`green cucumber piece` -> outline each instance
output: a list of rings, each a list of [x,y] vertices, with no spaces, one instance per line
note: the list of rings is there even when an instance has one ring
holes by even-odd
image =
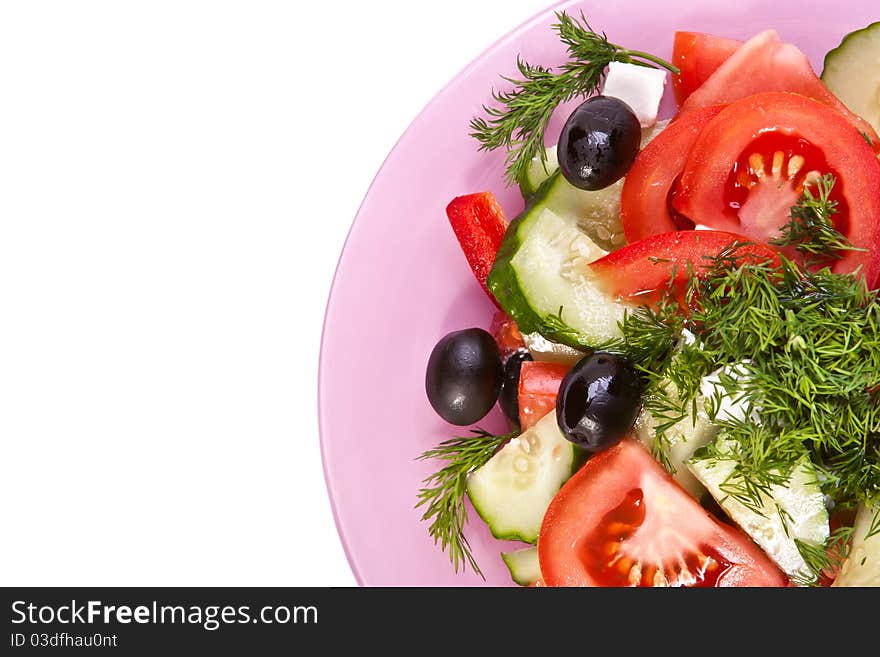
[[[846,35],[838,47],[828,52],[825,58],[821,79],[832,92],[853,112],[869,122],[876,131],[880,133],[880,22],[876,22],[864,28]]]
[[[698,397],[696,406],[697,410],[696,415],[690,414],[665,430],[663,450],[667,461],[664,465],[668,468],[673,477],[688,493],[699,499],[705,491],[704,486],[687,466],[696,451],[709,443],[716,438],[720,428],[710,420],[704,409],[705,399]],[[654,452],[657,448],[657,428],[662,422],[654,417],[644,406],[635,422],[633,429],[635,436]]]
[[[620,217],[620,202],[623,179],[603,189],[595,191],[580,190],[569,183],[561,174],[556,166],[555,149],[553,149],[553,158],[547,161],[548,168],[552,162],[553,168],[545,177],[535,173],[535,181],[541,180],[539,186],[525,198],[533,204],[538,203],[543,207],[548,208],[568,219],[602,249],[610,251],[623,246],[626,242]],[[537,168],[543,173],[542,165],[539,161],[531,164],[530,172]]]
[[[502,552],[501,555],[504,562],[507,566],[514,582],[521,586],[529,586],[542,577],[539,565],[537,547],[531,547],[509,552]]]
[[[880,587],[880,507],[874,508],[861,505],[857,511],[852,540],[848,556],[842,566],[839,574],[833,583],[831,587]]]
[[[467,492],[473,506],[496,538],[535,543],[547,508],[555,494],[572,473],[577,464],[574,444],[565,439],[558,427],[555,411],[551,411],[531,428],[511,440],[484,465],[470,474],[467,485]]]
[[[581,349],[597,345],[621,335],[618,323],[623,320],[627,306],[612,299],[594,283],[585,265],[607,254],[579,229],[572,213],[560,213],[549,207],[554,199],[567,193],[563,187],[569,184],[557,173],[545,183],[534,203],[513,221],[507,230],[487,281],[487,285],[501,306],[516,322],[523,333],[537,332],[550,340]]]
[[[814,580],[815,576],[805,562],[795,541],[818,546],[824,545],[829,535],[829,520],[824,498],[818,482],[817,472],[806,456],[795,465],[786,485],[771,485],[769,494],[761,493],[760,513],[731,496],[724,489],[743,481],[735,471],[739,460],[738,443],[722,436],[717,439],[711,456],[700,452],[687,464],[691,471],[706,488],[724,510],[764,551],[777,565],[795,581],[806,582]]]
[[[695,498],[701,498],[706,490],[686,465],[697,450],[703,447],[716,438],[720,428],[707,411],[710,397],[718,407],[723,399],[736,393],[713,387],[710,393],[703,392],[701,387],[701,392],[697,392],[695,397],[682,407],[686,412],[684,417],[662,431],[662,445],[658,444],[658,428],[668,424],[674,418],[655,417],[644,405],[634,424],[634,434],[656,454],[662,452],[664,458],[660,459],[676,481]],[[675,384],[668,378],[661,381],[662,393],[677,405],[681,405],[679,391]],[[688,331],[683,331],[681,340],[673,356],[672,365],[676,364],[676,356],[689,345],[694,345],[698,349],[702,346],[696,343],[696,337]],[[704,382],[712,377],[703,377]]]
[[[520,182],[520,190],[524,198],[528,199],[536,193],[540,187],[558,168],[558,158],[556,145],[546,148],[546,161],[542,162],[540,156],[533,158],[526,172],[525,179]]]

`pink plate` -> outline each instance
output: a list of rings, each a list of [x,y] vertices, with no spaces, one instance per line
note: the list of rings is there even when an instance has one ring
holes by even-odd
[[[468,121],[486,103],[501,74],[512,75],[518,52],[528,61],[553,67],[563,61],[563,51],[549,25],[555,21],[554,10],[583,11],[596,31],[605,31],[612,42],[669,58],[674,30],[704,31],[742,39],[771,26],[806,52],[819,72],[824,53],[839,43],[843,35],[880,18],[873,1],[850,1],[833,6],[818,0],[786,0],[707,3],[703,0],[671,0],[660,4],[636,0],[609,2],[565,2],[538,15],[497,42],[440,91],[408,128],[379,171],[353,224],[339,262],[327,308],[320,359],[319,418],[325,474],[339,532],[358,583],[370,586],[508,585],[511,581],[498,553],[516,545],[495,540],[472,510],[467,535],[487,580],[470,572],[455,574],[445,554],[433,544],[414,504],[421,481],[437,464],[414,460],[419,453],[464,430],[446,424],[435,415],[425,397],[424,382],[426,359],[437,340],[450,331],[473,326],[488,327],[494,309],[471,274],[445,217],[445,205],[455,196],[483,190],[493,190],[510,218],[524,205],[517,191],[503,185],[503,154],[479,153],[467,130]],[[480,425],[492,431],[505,427],[497,411]]]

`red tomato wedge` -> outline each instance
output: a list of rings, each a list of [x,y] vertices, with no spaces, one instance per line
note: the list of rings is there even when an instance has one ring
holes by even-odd
[[[490,191],[455,197],[446,208],[447,216],[467,260],[476,278],[492,301],[499,307],[494,297],[487,288],[486,280],[494,262],[508,223],[503,212],[494,195]]]
[[[786,587],[787,579],[750,539],[734,528],[718,522],[672,479],[642,444],[629,437],[614,446],[592,457],[557,493],[545,514],[538,541],[540,569],[545,586],[593,586]]]
[[[562,364],[532,361],[524,361],[521,368],[518,392],[520,423],[521,429],[525,430],[533,426],[548,413],[555,409],[558,392],[562,380],[571,366]]]
[[[780,234],[780,228],[790,220],[790,209],[802,194],[804,185],[824,174],[833,174],[837,181],[832,198],[838,202],[837,213],[832,216],[835,227],[855,245],[868,251],[847,251],[831,267],[835,272],[846,273],[861,267],[867,282],[873,289],[880,275],[880,166],[870,146],[838,112],[819,102],[798,94],[781,92],[768,92],[751,96],[729,105],[705,126],[692,148],[673,199],[675,209],[696,222],[714,229],[736,232],[763,243]]]
[[[722,110],[724,106],[713,106],[698,109],[683,116],[670,124],[639,153],[624,180],[621,195],[621,215],[622,225],[628,242],[634,242],[659,233],[694,227],[694,223],[673,211],[671,197],[692,147],[703,128]]]
[[[794,92],[811,98],[833,108],[845,117],[859,131],[864,133],[880,148],[880,140],[870,124],[850,111],[825,85],[814,72],[807,57],[796,46],[782,42],[775,30],[768,30],[753,37],[731,54],[703,84],[690,95],[681,107],[682,114],[700,107],[731,103],[757,93],[776,91]]]
[[[701,32],[677,31],[674,36],[672,58],[671,63],[680,69],[680,74],[672,76],[672,84],[676,100],[679,106],[715,72],[744,42]]]
[[[692,230],[662,233],[625,246],[588,265],[598,284],[609,294],[624,301],[635,303],[655,303],[670,286],[681,301],[690,275],[689,270],[699,277],[705,273],[711,257],[717,256],[736,243],[740,245],[733,253],[741,265],[764,263],[774,266],[780,265],[777,253],[765,244],[750,242],[749,238],[730,232],[707,230]]]

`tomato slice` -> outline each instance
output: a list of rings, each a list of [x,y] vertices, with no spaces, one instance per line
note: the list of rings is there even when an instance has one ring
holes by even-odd
[[[658,233],[694,227],[693,222],[675,212],[672,207],[671,197],[692,147],[703,128],[722,110],[722,105],[697,109],[675,120],[647,145],[638,155],[624,181],[621,194],[621,221],[628,242],[634,242]]]
[[[867,282],[873,289],[880,274],[880,250],[877,243],[880,233],[880,166],[870,146],[838,112],[817,101],[795,93],[769,92],[747,97],[728,106],[706,125],[698,137],[688,157],[672,202],[677,211],[708,227],[740,233],[763,242],[775,237],[790,219],[789,212],[803,192],[804,185],[824,174],[832,173],[838,181],[834,188],[839,212],[832,217],[835,227],[855,245],[867,251],[848,251],[832,264],[834,272],[847,273],[861,267]]]
[[[870,124],[852,112],[830,91],[814,72],[807,57],[794,45],[782,42],[775,30],[768,30],[753,37],[732,53],[703,84],[690,95],[681,107],[682,113],[701,107],[731,103],[757,93],[773,91],[784,91],[798,93],[835,109],[860,131],[867,135],[880,149],[880,140]]]
[[[674,36],[672,62],[680,70],[680,74],[672,76],[673,89],[677,103],[681,106],[687,98],[709,78],[744,42],[710,34],[697,32],[677,31]]]
[[[546,586],[605,586],[784,587],[788,580],[752,541],[736,529],[718,522],[672,479],[642,444],[627,437],[615,446],[592,457],[557,493],[546,512],[538,540],[538,551],[541,574]]]
[[[522,430],[526,430],[535,424],[548,413],[555,409],[558,392],[562,380],[571,366],[562,364],[533,361],[524,361],[521,367],[518,393],[520,424]]]
[[[778,266],[779,261],[777,253],[767,245],[750,241],[748,237],[730,232],[707,230],[692,230],[662,233],[625,246],[588,265],[596,282],[609,294],[626,302],[651,304],[659,300],[662,294],[671,288],[674,295],[682,300],[691,271],[698,277],[706,274],[711,258],[719,255],[734,244],[740,245],[733,253],[741,265],[760,263]]]

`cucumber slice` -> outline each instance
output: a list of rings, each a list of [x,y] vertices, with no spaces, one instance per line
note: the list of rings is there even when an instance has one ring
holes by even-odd
[[[562,214],[548,207],[567,193],[568,183],[557,173],[545,183],[534,203],[515,219],[507,230],[486,283],[504,310],[514,319],[523,333],[537,332],[550,339],[578,348],[593,346],[620,336],[619,322],[623,319],[626,306],[612,299],[590,280],[587,264],[606,254],[578,228],[571,209]]]
[[[543,183],[558,169],[558,157],[556,144],[546,148],[546,161],[542,162],[540,157],[533,158],[527,170],[525,179],[520,182],[520,190],[524,198],[527,199],[535,194]]]
[[[557,426],[555,411],[551,411],[534,426],[519,436],[511,440],[484,465],[470,474],[467,486],[468,495],[476,511],[487,524],[496,538],[522,541],[528,543],[536,543],[544,514],[552,499],[561,486],[571,475],[576,464],[574,444],[566,440]]]
[[[513,581],[521,586],[529,586],[542,577],[539,565],[537,547],[531,547],[511,552],[502,552],[501,555],[510,572]]]
[[[572,186],[563,179],[564,187],[556,192],[558,205],[550,204],[551,208],[564,215],[572,213],[582,231],[601,248],[609,251],[623,246],[626,242],[620,218],[620,201],[623,179],[602,190],[592,191],[581,190]],[[534,196],[545,182],[558,171],[558,160],[557,149],[555,145],[546,149],[547,160],[543,163],[539,157],[533,158],[527,171],[526,178],[520,185],[521,192],[527,200]],[[667,126],[669,121],[665,120],[642,130],[642,148]]]
[[[723,489],[742,481],[734,471],[739,461],[738,443],[721,436],[716,441],[717,455],[708,456],[696,455],[688,465],[692,472],[708,490],[726,513],[795,581],[810,582],[816,578],[802,557],[795,541],[819,546],[824,545],[829,535],[829,519],[815,469],[806,456],[796,465],[786,485],[772,485],[769,494],[762,494],[760,514],[731,496]]]
[[[845,36],[840,45],[826,54],[821,78],[828,88],[853,112],[868,121],[876,131],[880,132],[880,22],[875,22],[868,26]]]
[[[849,555],[842,565],[839,575],[832,584],[833,587],[880,587],[880,508],[872,508],[864,506],[860,506],[857,512]]]
[[[666,465],[673,477],[688,493],[699,499],[705,491],[704,487],[688,467],[688,462],[697,450],[711,442],[717,435],[720,428],[710,421],[704,409],[704,400],[700,397],[697,401],[697,416],[689,415],[665,430],[663,450],[667,461]],[[635,422],[633,429],[636,437],[653,452],[657,446],[657,428],[662,422],[654,417],[644,406]]]
[[[687,415],[663,431],[663,444],[658,446],[658,427],[669,422],[663,418],[655,418],[650,411],[643,407],[634,425],[634,434],[653,452],[662,451],[664,464],[678,483],[695,498],[701,498],[705,492],[705,488],[686,465],[697,450],[714,440],[720,430],[707,411],[707,393],[697,393],[696,398],[693,402],[686,405]],[[684,330],[677,350],[681,350],[690,347],[699,349],[702,345],[695,345],[697,339],[690,331]],[[679,396],[674,383],[666,378],[661,384],[667,397],[678,400]],[[709,395],[721,394],[724,398],[726,391],[712,389]]]

